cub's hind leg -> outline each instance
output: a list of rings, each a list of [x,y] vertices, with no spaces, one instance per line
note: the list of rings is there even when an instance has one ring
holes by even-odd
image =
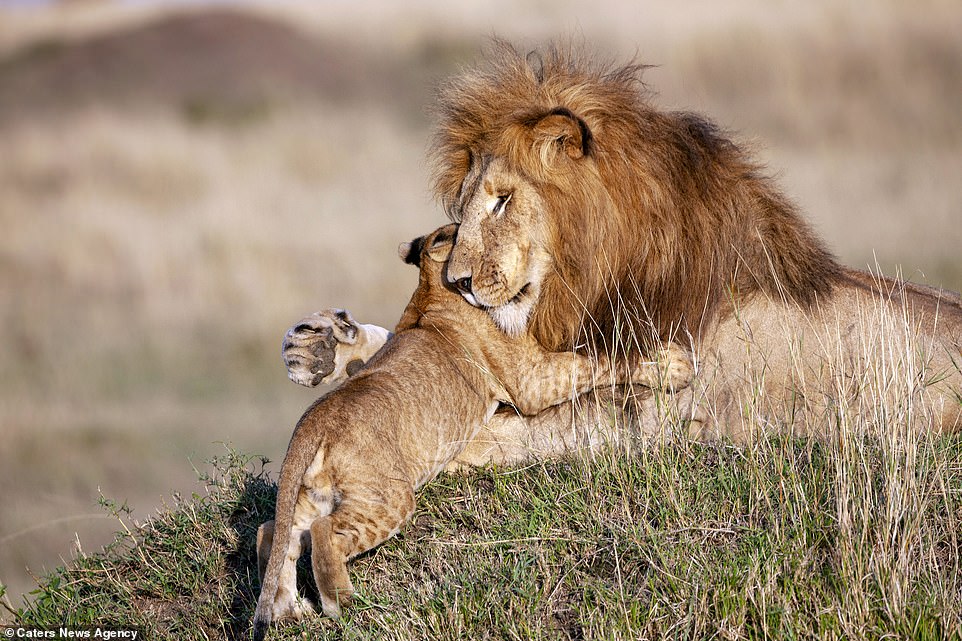
[[[339,617],[340,607],[349,603],[354,590],[347,571],[347,562],[352,558],[375,547],[395,535],[414,512],[414,493],[412,487],[395,484],[389,487],[382,487],[368,498],[357,498],[357,491],[344,490],[344,498],[332,515],[317,518],[311,526],[311,551],[312,567],[324,614],[330,617]]]
[[[292,532],[291,541],[278,580],[277,590],[272,608],[272,620],[277,621],[290,618],[297,620],[301,619],[304,614],[313,612],[313,608],[310,603],[299,596],[296,583],[297,562],[301,554],[305,542],[303,532]],[[263,589],[264,578],[269,560],[275,531],[275,520],[264,522],[257,531],[256,548],[259,578]]]
[[[346,558],[334,541],[332,516],[323,516],[314,521],[311,527],[311,558],[314,577],[320,599],[323,612],[333,618],[340,617],[340,605],[349,605],[354,589],[347,571]]]
[[[271,548],[273,542],[275,521],[271,520],[264,523],[258,528],[256,540],[256,549],[258,568],[259,581],[263,584]]]

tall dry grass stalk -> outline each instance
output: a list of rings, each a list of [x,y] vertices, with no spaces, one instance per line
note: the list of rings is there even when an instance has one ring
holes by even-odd
[[[959,464],[952,451],[936,446],[941,435],[929,401],[932,385],[946,376],[945,372],[933,371],[930,362],[933,351],[946,348],[922,337],[904,305],[893,313],[876,300],[876,307],[867,309],[857,321],[862,327],[872,328],[854,358],[838,358],[830,362],[834,411],[828,415],[828,451],[837,473],[833,487],[839,533],[838,558],[839,579],[847,587],[841,607],[846,634],[863,634],[870,611],[879,607],[892,622],[903,619],[920,582],[939,587],[929,596],[938,600],[951,629],[959,630],[960,606],[959,548],[956,541],[958,497],[948,493],[947,481]],[[932,514],[943,516],[933,523]]]

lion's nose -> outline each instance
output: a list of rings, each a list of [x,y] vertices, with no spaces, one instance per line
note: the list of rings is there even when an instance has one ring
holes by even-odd
[[[459,291],[466,294],[470,294],[471,292],[472,280],[470,276],[466,277],[463,277],[456,280],[455,284]]]
[[[447,263],[445,275],[447,282],[454,286],[460,291],[470,291],[472,280],[472,270],[459,266],[454,263],[454,255],[452,259]]]
[[[447,279],[468,303],[475,307],[479,305],[472,291],[472,287],[473,283],[470,271],[464,272],[453,272],[449,271],[451,266],[449,262],[448,267]]]

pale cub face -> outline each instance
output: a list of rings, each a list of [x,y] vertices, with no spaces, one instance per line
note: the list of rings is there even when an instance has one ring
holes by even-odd
[[[512,336],[518,336],[526,330],[532,312],[539,299],[542,281],[552,265],[546,246],[547,233],[542,214],[542,201],[535,188],[520,175],[505,168],[503,160],[495,158],[468,173],[462,186],[461,222],[447,268],[447,278],[470,304],[486,310],[501,330]]]

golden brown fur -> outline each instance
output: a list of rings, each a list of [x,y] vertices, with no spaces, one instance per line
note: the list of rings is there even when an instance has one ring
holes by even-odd
[[[564,349],[575,343],[585,310],[596,323],[593,334],[600,345],[611,339],[613,324],[609,293],[617,291],[638,328],[651,320],[658,335],[665,339],[681,327],[694,332],[730,308],[730,292],[741,298],[760,290],[776,298],[783,295],[804,305],[829,294],[841,271],[834,259],[757,165],[710,122],[692,113],[657,111],[645,101],[637,64],[618,68],[596,64],[583,55],[551,48],[543,58],[539,74],[509,44],[496,43],[484,69],[457,76],[441,92],[438,135],[432,152],[437,195],[454,220],[463,220],[457,205],[471,158],[505,158],[508,165],[538,185],[548,219],[556,269],[549,273],[531,327],[548,349]],[[591,132],[584,157],[556,152],[557,132],[540,132],[536,124],[559,109],[567,110]],[[606,244],[605,264],[599,265],[598,247]]]
[[[314,575],[325,614],[336,616],[353,591],[346,567],[346,561],[392,537],[414,510],[414,492],[458,456],[501,403],[509,403],[525,414],[533,414],[592,388],[601,380],[684,387],[692,373],[687,355],[675,345],[662,353],[662,360],[622,371],[572,353],[546,353],[528,333],[511,338],[498,331],[486,313],[467,305],[442,277],[457,226],[449,225],[406,246],[404,258],[420,265],[420,281],[393,335],[359,373],[309,408],[296,426],[280,474],[275,521],[264,524],[258,534],[258,555],[263,584],[254,619],[254,638],[262,639],[271,620],[302,614],[295,583],[295,565],[305,539],[310,541]],[[347,315],[334,314],[339,345],[357,330]]]
[[[960,422],[962,311],[957,297],[916,286],[884,280],[840,266],[786,198],[747,153],[700,115],[660,111],[648,103],[636,65],[612,67],[571,51],[550,48],[536,65],[505,43],[496,42],[483,68],[464,72],[441,89],[438,134],[432,151],[436,193],[452,219],[463,224],[449,264],[449,276],[471,300],[497,318],[501,307],[527,302],[531,331],[546,349],[561,350],[586,345],[606,353],[639,354],[664,339],[688,340],[702,353],[705,404],[692,409],[693,420],[734,422],[760,380],[774,408],[798,402],[802,378],[832,385],[834,373],[867,356],[872,333],[880,324],[901,323],[888,338],[895,340],[911,329],[920,344],[902,347],[919,355],[935,425],[952,427]],[[823,410],[832,403],[812,387],[803,399]],[[524,330],[516,314],[505,329]],[[839,361],[826,368],[815,354]]]

